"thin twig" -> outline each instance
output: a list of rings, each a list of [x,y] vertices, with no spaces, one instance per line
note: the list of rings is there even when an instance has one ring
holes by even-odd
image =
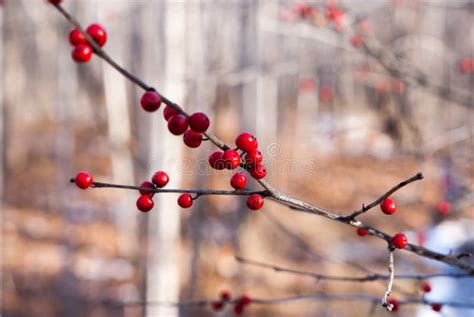
[[[198,196],[205,195],[226,195],[243,196],[255,194],[258,194],[262,196],[268,196],[269,192],[265,190],[254,191],[244,190],[224,190],[202,189],[173,189],[155,188],[143,187],[131,185],[123,185],[107,183],[99,182],[93,182],[91,185],[92,188],[110,188],[127,189],[147,192],[158,193],[193,193]],[[71,178],[69,182],[74,183],[74,178]]]
[[[358,277],[350,276],[341,276],[329,275],[312,272],[304,271],[288,268],[250,259],[244,258],[240,256],[236,256],[235,258],[237,262],[247,265],[273,270],[277,272],[281,272],[310,277],[318,281],[323,280],[346,282],[369,282],[389,279],[389,275],[376,273]],[[408,280],[424,280],[441,277],[460,278],[474,278],[474,276],[460,273],[436,273],[434,274],[406,274],[396,275],[394,278]]]
[[[394,281],[394,254],[393,249],[389,249],[389,261],[388,270],[389,274],[387,286],[386,290],[382,299],[382,306],[386,308],[388,311],[392,311],[393,307],[393,304],[388,303],[388,298],[391,294]]]
[[[378,205],[385,199],[390,196],[397,191],[407,185],[416,181],[421,180],[424,178],[423,174],[420,172],[415,175],[401,182],[392,188],[384,194],[374,201],[367,205],[363,205],[361,209],[357,210],[347,217],[347,220],[352,220],[356,218],[358,216],[364,213]]]

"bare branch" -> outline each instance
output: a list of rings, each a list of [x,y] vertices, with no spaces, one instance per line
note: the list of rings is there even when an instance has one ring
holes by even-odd
[[[281,272],[313,278],[318,281],[323,280],[345,282],[370,282],[389,279],[389,275],[376,273],[358,277],[350,276],[340,276],[321,274],[313,272],[304,271],[288,268],[267,263],[236,256],[236,261],[242,264],[273,270],[277,272]],[[474,276],[472,275],[460,273],[437,273],[433,274],[406,274],[396,275],[394,278],[408,280],[424,280],[441,277],[460,278],[474,278]]]
[[[420,172],[413,176],[408,179],[401,182],[392,188],[376,200],[367,205],[363,205],[362,208],[354,212],[346,218],[349,220],[355,219],[358,216],[364,213],[378,205],[386,198],[390,196],[397,191],[407,185],[416,181],[421,180],[424,178],[423,174]]]
[[[389,249],[389,263],[388,268],[389,274],[387,286],[386,290],[382,299],[382,306],[386,308],[388,311],[392,311],[393,308],[393,304],[388,303],[388,298],[391,294],[394,281],[394,260],[393,249]]]

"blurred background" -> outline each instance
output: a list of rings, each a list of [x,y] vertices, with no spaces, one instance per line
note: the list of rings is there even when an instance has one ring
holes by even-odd
[[[257,136],[269,171],[267,179],[279,190],[345,215],[373,200],[399,182],[422,171],[426,179],[410,185],[393,196],[400,206],[395,216],[384,216],[377,207],[360,219],[389,233],[406,232],[410,241],[444,253],[473,250],[473,89],[474,5],[472,1],[380,0],[317,1],[313,2],[265,0],[217,1],[64,0],[63,6],[85,26],[98,22],[108,30],[106,49],[113,59],[188,111],[204,111],[211,117],[211,130],[230,145],[241,131],[250,131]],[[71,27],[53,6],[41,0],[0,0],[2,99],[2,312],[6,316],[214,316],[209,306],[176,307],[159,305],[115,305],[126,302],[184,301],[216,298],[221,290],[229,290],[233,295],[266,298],[303,294],[361,294],[382,297],[386,282],[354,283],[329,282],[237,263],[235,256],[317,273],[359,276],[387,271],[386,244],[371,236],[359,237],[353,229],[320,217],[299,213],[268,201],[260,213],[248,212],[244,197],[200,197],[190,209],[180,209],[176,202],[178,194],[156,195],[154,210],[144,215],[135,208],[136,192],[117,189],[80,190],[68,181],[80,170],[90,171],[98,181],[135,185],[150,178],[156,170],[165,170],[170,176],[169,188],[229,189],[230,172],[209,171],[207,158],[214,148],[208,142],[195,151],[184,147],[181,138],[168,134],[161,110],[149,115],[139,105],[141,91],[95,55],[89,63],[78,65],[71,60],[68,36]],[[276,305],[249,305],[245,316],[387,316],[393,314],[367,303],[297,301]],[[423,296],[429,300],[474,302],[472,279],[456,280],[432,279],[432,292]],[[454,270],[406,252],[396,252],[396,273],[450,272]],[[365,37],[412,77],[394,76],[361,46],[357,36]],[[393,298],[421,299],[420,281],[396,280]],[[395,313],[400,316],[439,316],[428,308],[409,305]],[[444,316],[473,316],[473,311],[444,308]],[[233,316],[231,306],[219,315]]]

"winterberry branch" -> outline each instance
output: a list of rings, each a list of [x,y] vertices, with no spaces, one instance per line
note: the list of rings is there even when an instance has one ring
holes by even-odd
[[[377,199],[371,203],[367,205],[363,205],[361,209],[357,210],[347,217],[347,220],[352,220],[356,218],[358,216],[364,213],[380,204],[383,200],[390,196],[397,191],[407,185],[411,183],[416,181],[421,180],[424,178],[423,174],[420,172],[414,176],[410,177],[410,178],[399,183]]]
[[[329,275],[312,272],[298,270],[275,265],[259,261],[249,259],[238,256],[235,256],[236,261],[242,264],[258,267],[266,269],[270,269],[276,272],[280,272],[304,276],[315,279],[317,281],[327,280],[327,281],[350,282],[360,282],[362,283],[389,279],[389,275],[376,273],[358,277],[350,276],[345,276]],[[457,278],[474,278],[474,276],[472,275],[460,273],[436,273],[432,274],[405,274],[395,275],[393,278],[405,280],[424,280],[441,277]]]
[[[390,243],[392,237],[389,235],[379,230],[354,219],[348,219],[341,215],[326,210],[322,208],[282,193],[273,188],[271,185],[260,177],[255,177],[260,184],[266,189],[269,198],[279,203],[300,211],[318,215],[358,228],[365,229],[371,234]],[[157,91],[121,67],[107,55],[83,29],[77,21],[58,4],[53,4],[62,15],[82,33],[92,47],[97,56],[102,58],[126,77],[146,91]],[[468,264],[453,256],[445,255],[411,244],[407,244],[405,249],[424,257],[432,259],[455,266],[471,274],[474,274],[474,266]],[[209,132],[204,132],[203,135],[209,139],[214,144],[222,150],[227,150],[231,148],[213,134]],[[183,115],[189,118],[189,115],[179,106],[163,96],[160,95],[161,101]],[[146,212],[152,208],[152,202],[146,202],[147,208]],[[244,169],[248,170],[247,165],[241,165]],[[257,201],[260,207],[264,203]]]
[[[389,273],[387,287],[382,299],[382,306],[386,308],[388,311],[392,311],[394,306],[393,304],[388,301],[388,298],[391,294],[394,281],[394,260],[393,249],[389,249],[389,260],[388,271]]]
[[[246,196],[256,194],[258,194],[265,197],[269,195],[269,192],[265,190],[256,191],[242,190],[221,190],[199,189],[171,189],[157,188],[143,187],[131,185],[124,185],[108,183],[98,182],[92,182],[90,187],[95,188],[108,188],[127,189],[146,192],[155,193],[186,193],[195,194],[199,196],[210,195],[232,195],[237,196],[242,195]],[[75,178],[71,178],[69,182],[73,183],[75,182]]]

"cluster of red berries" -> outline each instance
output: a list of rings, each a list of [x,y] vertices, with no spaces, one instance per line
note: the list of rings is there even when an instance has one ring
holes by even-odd
[[[73,60],[78,63],[83,63],[87,62],[92,58],[93,50],[83,33],[79,29],[75,28],[70,31],[69,36],[69,41],[74,47],[71,53]],[[97,24],[92,24],[87,27],[86,32],[100,47],[104,46],[107,40],[107,33],[101,25]]]
[[[201,145],[203,138],[203,134],[208,128],[210,124],[210,121],[207,115],[201,112],[194,113],[188,117],[180,113],[175,109],[169,105],[164,108],[163,115],[168,124],[168,130],[174,135],[183,135],[183,141],[188,147],[195,148],[199,147]],[[145,92],[141,98],[141,105],[144,110],[148,112],[153,112],[159,109],[163,98],[154,90],[149,91]]]
[[[226,169],[231,170],[235,169],[240,166],[245,167],[252,177],[258,180],[263,179],[266,175],[266,166],[262,163],[263,157],[262,153],[258,150],[258,141],[251,133],[245,132],[242,133],[236,138],[235,143],[237,147],[236,149],[228,149],[224,151],[218,150],[212,153],[208,158],[209,165],[216,170],[222,170]],[[230,182],[231,186],[236,190],[240,190],[244,189],[247,183],[247,177],[245,173],[237,172],[231,177]],[[263,197],[258,194],[253,194],[247,198],[247,205],[250,209],[255,210],[261,209],[264,203]],[[239,154],[238,149],[242,152]]]
[[[224,291],[220,293],[219,300],[212,302],[211,306],[214,311],[221,311],[225,306],[225,304],[230,302],[232,298],[230,292],[226,291]],[[235,304],[233,309],[235,314],[239,315],[243,313],[244,312],[244,308],[249,305],[252,301],[250,297],[246,295],[243,295],[234,301],[233,301]]]
[[[148,212],[154,207],[154,203],[152,199],[155,193],[153,190],[157,188],[162,188],[166,186],[169,181],[169,177],[167,173],[163,171],[158,171],[152,176],[151,181],[145,181],[140,184],[141,189],[139,191],[141,196],[136,200],[136,205],[139,210],[143,212]]]

